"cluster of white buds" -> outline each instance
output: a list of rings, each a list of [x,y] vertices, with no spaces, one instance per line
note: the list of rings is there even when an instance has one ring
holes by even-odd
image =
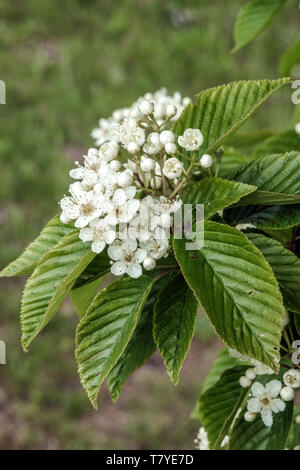
[[[196,439],[194,439],[195,447],[198,450],[210,450],[208,436],[206,431],[204,427],[202,426],[198,431]],[[228,445],[229,440],[229,436],[225,434],[225,436],[221,443],[220,447],[223,448]]]
[[[116,110],[109,119],[99,119],[99,126],[92,131],[92,136],[95,140],[97,145],[101,145],[105,142],[113,139],[115,128],[126,120],[129,121],[132,119],[135,121],[141,121],[148,117],[153,117],[160,127],[165,121],[170,121],[175,122],[179,117],[183,110],[192,100],[188,97],[183,97],[179,92],[175,92],[173,95],[169,95],[166,89],[163,88],[154,93],[148,93],[141,97],[129,107]]]
[[[203,154],[200,160],[197,153],[204,140],[200,129],[186,129],[182,135],[177,137],[171,128],[185,106],[190,103],[190,99],[181,97],[179,93],[169,96],[165,89],[153,94],[148,94],[141,98],[129,108],[118,110],[107,121],[100,120],[100,127],[92,132],[100,149],[90,148],[81,166],[77,161],[76,168],[70,171],[70,176],[77,181],[69,186],[70,195],[64,197],[60,203],[62,211],[61,218],[62,223],[73,223],[80,231],[80,239],[84,242],[91,242],[91,250],[100,254],[107,246],[107,252],[111,260],[111,272],[118,276],[125,274],[137,279],[142,273],[142,269],[151,270],[155,268],[157,260],[168,255],[170,246],[169,242],[174,213],[181,207],[180,190],[184,189],[188,174],[193,172],[194,164],[207,169],[212,163],[211,155]],[[185,172],[181,150],[191,152],[192,166]]]
[[[252,383],[257,376],[268,375],[274,375],[274,371],[269,367],[256,360],[241,354],[233,349],[229,348],[229,355],[243,362],[248,362],[255,366],[246,370],[245,375],[240,377],[239,381],[242,388],[249,388],[252,384],[251,391],[251,397],[247,403],[247,411],[244,416],[245,420],[249,422],[254,421],[258,413],[260,413],[263,421],[266,426],[272,426],[273,420],[272,413],[277,413],[285,410],[285,402],[294,400],[294,390],[300,387],[300,371],[297,369],[290,369],[284,373],[282,381],[278,380],[272,380],[264,386],[258,382]]]
[[[197,437],[194,439],[195,447],[198,450],[210,450],[209,446],[209,442],[208,438],[207,433],[204,427],[202,425],[199,430],[197,434]]]

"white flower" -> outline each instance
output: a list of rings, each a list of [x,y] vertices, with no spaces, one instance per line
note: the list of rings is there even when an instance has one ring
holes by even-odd
[[[210,450],[209,447],[209,442],[208,438],[207,433],[204,428],[205,427],[201,427],[198,432],[197,437],[194,441],[198,450]]]
[[[69,174],[72,178],[77,179],[83,179],[88,171],[93,171],[97,173],[100,168],[101,168],[102,164],[99,154],[98,150],[91,147],[88,151],[87,155],[83,157],[84,159],[84,166],[79,165],[79,163],[75,162],[77,168],[71,170]]]
[[[144,143],[143,149],[146,154],[153,155],[159,153],[162,147],[160,141],[159,134],[157,133],[150,133],[148,137],[145,144]]]
[[[281,389],[280,395],[283,401],[290,401],[294,399],[294,389],[289,386],[286,386]]]
[[[160,236],[156,238],[151,238],[150,240],[145,243],[141,243],[142,248],[146,251],[148,257],[150,257],[154,259],[154,260],[158,260],[166,255],[169,249],[169,241],[167,238],[163,238],[163,236]],[[157,236],[157,232],[153,232],[156,233]]]
[[[252,413],[260,413],[264,424],[268,427],[272,426],[273,422],[273,418],[272,413],[277,413],[285,409],[285,403],[281,399],[277,398],[280,393],[282,385],[280,381],[276,380],[272,380],[264,386],[258,382],[256,382],[252,385],[251,390],[253,397],[248,401],[247,406],[248,411]]]
[[[212,163],[213,163],[213,159],[212,159],[211,155],[207,154],[203,154],[200,160],[200,163],[203,168],[207,168],[211,167]]]
[[[92,136],[96,141],[96,145],[101,145],[105,142],[111,140],[113,134],[113,130],[116,122],[110,119],[100,119],[99,122],[99,127],[94,129],[91,134]]]
[[[113,141],[109,141],[100,146],[99,153],[101,159],[107,162],[109,162],[117,157],[119,150],[119,146],[117,142]]]
[[[273,375],[274,373],[274,372],[269,366],[265,365],[258,361],[254,359],[251,359],[252,364],[256,367],[254,367],[254,373],[255,371],[256,375]]]
[[[135,240],[129,238],[123,242],[117,241],[113,242],[108,248],[108,254],[111,259],[115,261],[112,265],[111,270],[112,274],[118,276],[122,275],[126,273],[133,278],[139,278],[142,274],[142,269],[141,264],[144,260],[147,254],[145,250],[138,248],[136,240]]]
[[[105,219],[96,219],[91,221],[88,227],[83,228],[80,230],[79,237],[83,242],[92,241],[91,248],[93,252],[98,253],[102,252],[106,245],[106,244],[110,244],[115,240],[116,236],[116,232],[113,230],[111,228]]]
[[[120,223],[128,223],[135,215],[139,208],[140,201],[136,199],[128,199],[128,195],[126,193],[123,189],[117,189],[114,194],[112,201],[112,205],[106,218],[107,223],[114,226]]]
[[[140,127],[139,127],[134,119],[130,120],[126,119],[123,123],[116,128],[115,133],[117,133],[120,139],[121,143],[127,147],[129,143],[133,142],[139,146],[143,145],[145,141],[145,131]]]
[[[296,369],[290,369],[290,370],[284,373],[283,378],[285,385],[289,386],[293,388],[297,388],[300,387],[300,371]]]
[[[177,158],[173,157],[171,158],[166,160],[163,167],[163,173],[167,178],[172,180],[173,179],[178,178],[182,175],[183,169],[183,163],[178,160]]]
[[[200,130],[196,129],[195,129],[190,128],[186,129],[183,135],[178,137],[178,141],[179,145],[189,151],[193,151],[196,150],[202,145],[203,141],[203,136]]]
[[[96,195],[94,191],[84,191],[80,183],[76,182],[71,185],[69,189],[71,197],[66,196],[60,201],[60,205],[63,211],[61,221],[68,220],[72,221],[75,220],[75,227],[82,228],[88,225],[90,221],[102,215],[106,201],[102,193]]]
[[[296,122],[295,129],[296,133],[300,136],[300,122],[298,122],[297,124]]]

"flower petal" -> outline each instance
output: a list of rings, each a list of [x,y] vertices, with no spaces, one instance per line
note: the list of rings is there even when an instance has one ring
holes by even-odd
[[[278,380],[272,380],[266,384],[266,388],[267,392],[270,397],[274,398],[278,396],[282,387],[282,383]]]
[[[261,416],[264,423],[266,427],[271,427],[273,423],[273,419],[272,412],[270,408],[271,407],[263,407],[261,411]]]
[[[135,278],[139,278],[142,274],[142,268],[140,264],[136,263],[132,264],[130,264],[127,269],[127,272],[130,277]]]
[[[272,400],[271,399],[270,406],[271,408],[274,413],[277,413],[285,410],[286,404],[281,400],[277,398]]]
[[[255,398],[252,398],[248,401],[247,406],[248,411],[253,412],[251,413],[256,413],[260,412],[260,411],[262,407],[259,399]]]
[[[111,272],[116,276],[120,276],[124,274],[126,270],[126,263],[118,261],[112,265],[111,268]]]
[[[80,230],[79,237],[83,242],[92,241],[93,239],[93,230],[89,227],[85,227]]]
[[[260,383],[258,382],[254,382],[251,388],[251,391],[254,397],[259,398],[260,398],[264,395],[265,391],[265,390],[264,386]]]
[[[92,243],[91,248],[93,252],[98,254],[102,252],[104,249],[106,245],[105,241],[97,240]]]

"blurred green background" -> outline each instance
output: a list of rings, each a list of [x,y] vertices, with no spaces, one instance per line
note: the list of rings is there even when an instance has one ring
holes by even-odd
[[[230,54],[234,19],[242,1],[210,0],[21,0],[17,2],[2,0],[0,4],[0,78],[7,83],[6,105],[1,105],[0,156],[0,268],[12,260],[39,232],[42,227],[58,210],[58,201],[69,185],[68,171],[93,142],[89,134],[100,117],[106,117],[116,108],[128,105],[142,94],[166,86],[172,93],[176,90],[190,96],[204,88],[239,79],[277,78],[279,56],[296,38],[299,22],[298,2],[290,2],[268,30],[252,44],[235,55]],[[67,301],[48,327],[37,339],[27,355],[22,352],[19,341],[19,305],[24,279],[0,281],[0,338],[7,342],[7,366],[0,366],[0,449],[169,449],[192,448],[198,423],[188,419],[204,376],[220,346],[219,341],[214,338],[205,319],[200,318],[196,337],[183,369],[180,385],[175,388],[171,383],[157,354],[139,371],[130,378],[118,403],[113,406],[106,390],[102,392],[102,406],[99,412],[93,411],[77,378],[74,354],[74,336],[77,320],[73,307]],[[291,90],[287,89],[272,98],[248,125],[252,128],[285,129],[292,122],[293,106],[290,101]]]

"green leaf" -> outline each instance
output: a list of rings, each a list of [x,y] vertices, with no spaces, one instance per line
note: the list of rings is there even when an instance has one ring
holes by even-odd
[[[230,435],[229,446],[229,450],[280,450],[285,448],[292,419],[293,409],[293,402],[286,402],[286,407],[284,411],[273,415],[273,423],[272,427],[266,427],[258,414],[257,418],[252,422],[246,422],[244,417],[246,406],[241,412],[234,425]]]
[[[215,161],[212,168],[214,172],[218,171],[217,175],[223,177],[231,171],[232,171],[238,166],[242,165],[255,158],[251,155],[241,154],[239,151],[232,147],[224,146],[224,153],[222,156],[221,162],[217,171],[217,165]]]
[[[237,168],[232,172],[227,175],[228,179],[241,182],[245,184],[253,185],[257,186],[258,190],[241,199],[236,205],[238,206],[254,204],[255,205],[278,205],[300,203],[300,181],[299,177],[300,167],[300,153],[295,152],[291,152],[283,155],[278,155],[266,156],[252,161],[247,164]]]
[[[192,127],[200,129],[203,135],[204,139],[203,143],[200,149],[201,154],[212,152],[220,146],[224,140],[236,131],[264,102],[273,93],[291,80],[287,78],[276,80],[239,81],[206,90],[197,95],[197,101],[195,105],[191,104],[187,106],[176,123],[173,130],[178,135],[182,135],[185,129]]]
[[[300,36],[299,36],[296,41],[282,56],[280,62],[280,75],[283,76],[290,75],[292,71],[292,69],[295,65],[300,64]]]
[[[77,327],[76,346],[76,354],[78,369],[82,384],[86,391],[94,407],[97,408],[97,398],[100,387],[103,381],[115,365],[126,347],[139,321],[142,309],[152,286],[153,280],[145,275],[137,279],[125,278],[115,281],[97,295]]]
[[[111,261],[107,253],[107,249],[96,256],[86,268],[77,280],[74,288],[77,288],[85,284],[104,276],[109,272],[111,267],[110,262]]]
[[[300,335],[300,316],[297,314],[295,314],[294,317],[294,321],[296,330],[299,335]]]
[[[200,419],[207,433],[210,445],[210,449],[213,449],[224,425],[229,424],[232,418],[233,411],[238,412],[234,409],[245,392],[240,386],[239,379],[244,373],[247,367],[243,366],[238,366],[225,371],[217,382],[211,387],[205,390],[201,395],[199,399],[199,413]]]
[[[283,247],[281,243],[258,233],[247,233],[247,236],[250,240],[262,253],[270,265],[280,286],[286,308],[294,312],[300,313],[300,260],[289,250]]]
[[[37,335],[46,325],[57,311],[72,288],[77,278],[80,274],[91,261],[95,255],[90,249],[90,245],[83,243],[78,236],[79,230],[76,229],[68,234],[53,248],[43,256],[31,276],[26,283],[23,295],[21,313],[22,343],[25,351],[32,341]]]
[[[285,312],[277,282],[271,268],[260,252],[247,238],[243,233],[231,227],[210,221],[204,221],[204,247],[192,252],[185,249],[185,240],[174,240],[175,255],[186,280],[205,310],[217,332],[226,344],[244,354],[257,359],[277,371],[278,366],[274,362],[279,356],[279,352],[282,324]]]
[[[188,351],[194,334],[197,314],[198,304],[197,300],[189,287],[186,283],[181,273],[175,273],[166,283],[159,292],[157,300],[154,307],[154,313],[153,334],[154,340],[164,360],[169,375],[174,384],[178,384],[179,373]]]
[[[156,350],[156,346],[154,342],[152,333],[153,323],[153,309],[158,293],[166,279],[165,275],[154,283],[142,311],[140,320],[131,339],[122,355],[107,377],[107,382],[109,390],[114,402],[119,398],[126,380],[133,372],[144,364]]]
[[[92,281],[82,285],[79,287],[72,289],[70,293],[70,299],[76,310],[79,316],[79,317],[83,317],[92,301],[105,276],[105,275]]]
[[[237,208],[232,208],[228,209],[224,212],[223,216],[227,222],[233,225],[240,223],[252,223],[262,230],[286,230],[292,228],[300,223],[300,204],[291,204],[293,205],[271,206],[257,206],[253,205]]]
[[[227,144],[237,149],[248,149],[253,147],[253,145],[257,145],[273,135],[272,131],[265,130],[261,131],[252,131],[244,133],[240,132],[237,133],[227,139]]]
[[[205,178],[198,182],[190,186],[188,190],[184,193],[182,197],[184,204],[204,204],[204,212],[205,218],[209,218],[220,210],[238,201],[242,197],[256,190],[256,186],[244,185],[244,184],[219,178],[212,177],[210,178]]]
[[[298,134],[293,130],[289,130],[272,136],[267,139],[261,144],[255,148],[255,156],[258,157],[275,154],[283,154],[287,152],[295,151],[300,152],[300,139]]]
[[[235,23],[234,32],[235,45],[233,53],[235,52],[249,43],[265,29],[279,11],[284,4],[284,0],[252,0],[244,5],[239,12]]]
[[[212,367],[208,373],[203,384],[202,389],[203,392],[211,387],[219,380],[221,376],[226,370],[234,367],[241,364],[239,362],[236,358],[230,356],[227,347],[224,347],[219,353]]]
[[[73,227],[68,225],[63,224],[60,220],[59,215],[58,215],[51,219],[37,238],[31,243],[19,257],[0,272],[0,277],[10,277],[31,274],[35,268],[37,263],[44,254],[55,245],[68,233],[73,230]]]
[[[300,424],[296,422],[296,418],[300,419],[299,417],[300,415],[300,406],[296,406],[294,409],[292,425],[290,429],[290,430],[286,447],[290,450],[293,450],[295,447],[300,445]]]

